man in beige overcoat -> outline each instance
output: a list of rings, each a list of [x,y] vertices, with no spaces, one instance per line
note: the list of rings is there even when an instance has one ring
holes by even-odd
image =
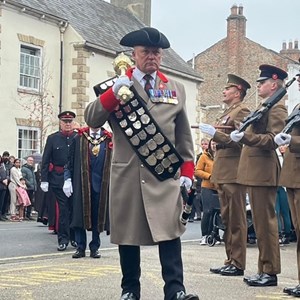
[[[242,78],[233,74],[228,74],[228,80],[223,92],[223,101],[227,107],[217,122],[218,131],[212,126],[208,124],[200,124],[199,128],[203,132],[213,137],[213,140],[217,142],[216,146],[217,150],[215,161],[212,173],[212,180],[217,186],[219,196],[222,221],[225,227],[223,239],[224,239],[226,255],[224,266],[210,269],[211,272],[227,276],[243,276],[246,265],[247,224],[246,223],[246,202],[245,204],[246,193],[245,186],[237,183],[237,171],[241,153],[242,145],[231,140],[230,133],[235,129],[239,127],[240,123],[250,112],[244,103],[243,100],[246,95],[246,91],[250,88],[250,84]]]
[[[279,145],[289,145],[286,152],[284,156],[283,166],[281,172],[279,184],[287,188],[287,192],[292,219],[296,234],[297,238],[297,258],[298,274],[298,278],[299,284],[300,282],[300,158],[300,124],[296,123],[289,134],[287,133],[280,133],[275,136],[274,141]],[[300,284],[296,286],[297,287],[285,287],[283,291],[288,294],[298,297],[300,297]],[[293,113],[299,112],[300,104],[299,104],[294,108]],[[297,78],[299,89],[300,92],[300,72]]]
[[[278,185],[280,170],[280,164],[276,152],[277,145],[274,141],[274,136],[283,129],[285,120],[287,116],[287,110],[282,99],[273,106],[258,120],[250,125],[244,132],[234,131],[230,134],[232,140],[236,142],[242,142],[244,145],[239,163],[237,177],[239,183],[245,185],[249,194],[254,227],[256,233],[259,252],[258,263],[258,274],[243,279],[250,286],[259,286],[261,287],[277,285],[277,274],[281,272],[278,227],[278,223],[275,211],[276,193]],[[286,72],[274,66],[268,65],[261,65],[259,68],[261,72],[257,82],[258,95],[263,99],[257,109],[262,107],[264,102],[268,101],[284,84],[283,80],[288,76]]]
[[[183,282],[183,272],[180,237],[186,229],[180,221],[183,203],[180,193],[180,185],[184,184],[189,190],[191,186],[194,167],[194,154],[192,138],[186,110],[184,86],[168,78],[159,71],[163,49],[169,48],[170,44],[166,37],[156,29],[148,27],[126,34],[119,43],[124,46],[133,47],[132,57],[136,66],[127,70],[127,74],[118,78],[112,87],[103,92],[93,103],[89,104],[85,111],[85,118],[88,125],[92,127],[98,127],[108,120],[114,133],[113,139],[114,149],[112,161],[110,192],[110,210],[111,242],[119,245],[120,262],[122,271],[122,292],[121,299],[133,300],[140,299],[140,246],[158,244],[163,277],[165,284],[164,288],[165,300],[171,300],[175,299],[186,300],[199,299],[197,295],[186,294]],[[123,97],[131,94],[123,89],[128,88],[134,93],[127,102],[122,101]],[[150,298],[145,294],[144,299]],[[179,169],[177,165],[182,161]]]

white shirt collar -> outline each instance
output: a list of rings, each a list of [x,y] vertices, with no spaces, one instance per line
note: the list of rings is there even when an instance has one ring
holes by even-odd
[[[143,77],[147,74],[145,73],[144,73],[137,68],[134,68],[132,75],[143,87],[145,85],[145,81]],[[156,71],[153,73],[149,75],[151,75],[153,79],[151,81],[151,85],[154,86],[157,73]]]

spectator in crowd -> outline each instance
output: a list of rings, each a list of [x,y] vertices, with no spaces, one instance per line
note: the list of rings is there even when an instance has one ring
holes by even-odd
[[[195,195],[193,203],[192,210],[191,214],[189,218],[189,222],[191,222],[195,219],[197,220],[201,220],[203,208],[202,207],[201,190],[201,186],[202,180],[200,177],[194,176],[195,178],[193,186],[194,186],[195,190]],[[207,150],[209,143],[209,139],[207,138],[202,138],[200,144],[201,148],[201,152],[197,155],[195,165],[197,165],[197,163],[200,157],[205,150]]]
[[[209,141],[208,149],[203,152],[198,161],[195,170],[195,176],[199,177],[202,181],[201,188],[201,194],[203,210],[203,214],[201,223],[201,227],[202,237],[200,241],[200,245],[207,245],[207,237],[212,231],[212,215],[214,207],[216,202],[217,192],[215,185],[210,181],[213,168],[215,152],[216,150],[216,143],[212,140]]]
[[[2,157],[4,169],[6,170],[6,173],[9,180],[10,176],[10,169],[12,168],[13,164],[14,163],[10,161],[9,158],[10,155],[8,151],[4,151]],[[6,192],[2,209],[2,214],[3,218],[7,219],[6,214],[8,211],[10,203],[10,193],[8,188],[6,191]]]
[[[13,167],[10,170],[10,181],[9,185],[10,197],[11,201],[10,202],[10,220],[13,221],[20,221],[19,217],[17,215],[17,208],[16,208],[18,204],[17,201],[17,195],[16,190],[18,187],[22,187],[26,189],[26,185],[22,183],[20,179],[22,178],[21,165],[20,159],[16,158],[14,161]]]
[[[9,182],[9,178],[5,169],[2,157],[0,154],[0,221],[6,221],[7,219],[2,213],[6,193],[8,184]]]
[[[246,277],[243,280],[250,286],[266,287],[267,286],[277,286],[277,275],[281,272],[279,243],[278,234],[278,224],[275,209],[276,195],[280,171],[280,166],[276,152],[277,145],[274,141],[274,136],[284,128],[285,120],[287,116],[287,110],[283,99],[278,102],[269,108],[260,119],[253,123],[244,131],[240,132],[237,129],[230,134],[232,140],[236,142],[240,142],[244,144],[239,162],[237,175],[238,183],[245,185],[249,194],[252,214],[259,252],[258,257],[258,272],[254,276]],[[287,73],[279,68],[269,65],[261,65],[259,68],[261,72],[257,82],[258,94],[262,99],[257,109],[262,108],[264,103],[269,100],[277,91],[284,86],[284,80],[287,76]]]
[[[25,220],[35,220],[31,215],[32,208],[34,207],[34,194],[37,189],[37,184],[34,169],[34,160],[33,156],[28,156],[25,164],[21,167],[22,176],[25,181],[27,189],[26,188],[31,204],[32,205],[26,206],[25,207]]]

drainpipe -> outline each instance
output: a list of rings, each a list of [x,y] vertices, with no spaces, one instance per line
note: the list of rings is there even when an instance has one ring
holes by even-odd
[[[64,33],[69,23],[62,21],[59,23],[60,37],[60,77],[59,96],[59,113],[63,112],[62,111],[62,102],[63,92],[63,66],[64,48]]]

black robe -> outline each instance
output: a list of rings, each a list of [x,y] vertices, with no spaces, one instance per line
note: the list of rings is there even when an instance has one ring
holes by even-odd
[[[70,150],[69,169],[71,171],[71,175],[73,188],[73,194],[71,198],[73,208],[72,219],[70,226],[72,228],[83,228],[90,231],[92,226],[91,221],[91,176],[89,168],[89,161],[90,153],[89,148],[90,144],[85,135],[81,131],[75,138]],[[105,158],[102,177],[99,205],[98,218],[98,231],[100,232],[107,231],[109,234],[108,202],[109,188],[109,183],[111,159],[111,155],[112,151],[111,146],[112,144],[110,136],[102,143],[106,143]],[[85,130],[88,134],[88,129]]]

